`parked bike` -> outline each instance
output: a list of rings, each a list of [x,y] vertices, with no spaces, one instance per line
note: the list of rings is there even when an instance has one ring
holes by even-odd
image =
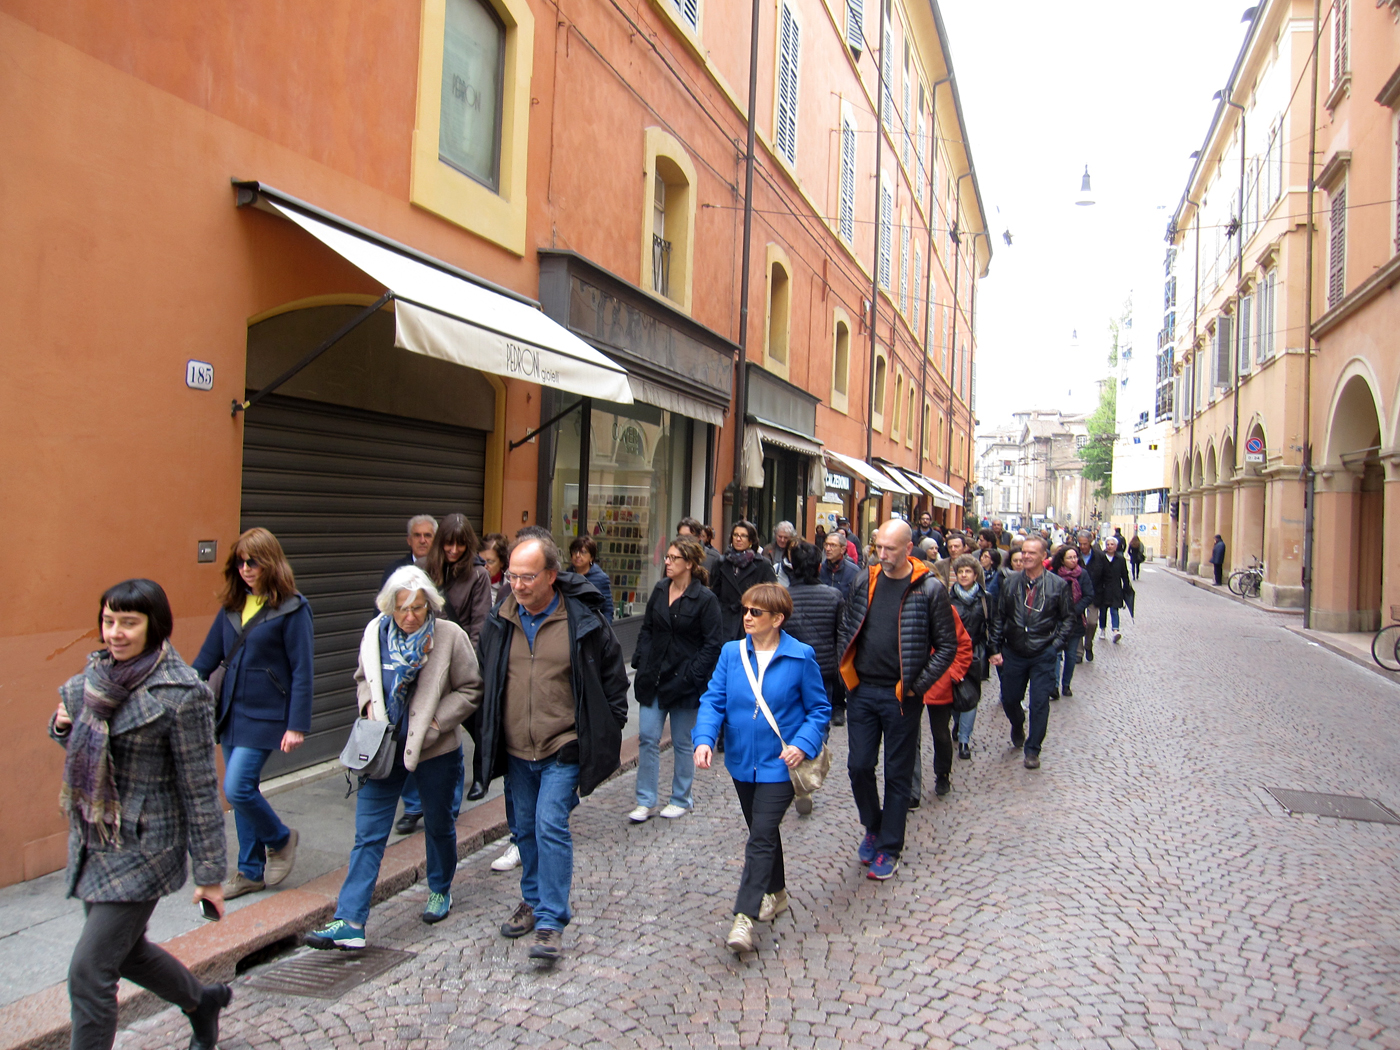
[[[1236,570],[1229,576],[1228,585],[1231,592],[1243,597],[1258,598],[1264,577],[1264,567],[1257,557],[1251,557],[1251,563],[1248,567]]]
[[[1389,671],[1400,672],[1400,622],[1393,622],[1377,631],[1373,639],[1371,649],[1373,658],[1379,666]],[[1400,621],[1400,606],[1391,605],[1391,621]]]

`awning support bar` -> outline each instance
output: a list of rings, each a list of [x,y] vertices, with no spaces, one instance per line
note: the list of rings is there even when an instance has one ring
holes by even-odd
[[[274,391],[314,361],[361,324],[372,316],[394,298],[394,293],[390,291],[353,318],[317,347],[279,376],[244,401],[233,399],[231,413],[235,418],[239,411],[246,410]]]
[[[530,441],[539,434],[555,424],[575,409],[580,407],[586,399],[581,398],[532,430],[528,432],[521,438],[508,444],[508,450],[512,451]]]

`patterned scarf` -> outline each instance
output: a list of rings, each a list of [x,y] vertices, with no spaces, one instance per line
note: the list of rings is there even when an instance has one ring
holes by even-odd
[[[408,695],[420,672],[432,647],[435,623],[435,615],[429,612],[423,626],[411,634],[405,634],[390,616],[388,631],[388,657],[394,671],[395,682],[391,695],[385,698],[389,722],[398,725],[405,709]]]
[[[739,551],[731,546],[724,556],[726,562],[735,567],[736,574],[751,565],[755,558],[755,552],[752,548]]]
[[[1084,570],[1078,566],[1071,568],[1062,565],[1057,571],[1058,575],[1071,585],[1072,591],[1072,602],[1076,604],[1082,599],[1083,593],[1080,579]]]
[[[84,844],[121,845],[121,806],[112,765],[110,746],[110,721],[128,698],[149,677],[169,648],[167,642],[133,659],[117,663],[106,649],[93,654],[85,671],[83,706],[73,723],[68,742],[59,806],[66,816],[77,815],[82,825]]]

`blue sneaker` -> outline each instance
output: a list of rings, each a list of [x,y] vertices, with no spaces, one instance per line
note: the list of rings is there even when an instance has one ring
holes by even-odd
[[[324,927],[307,935],[305,944],[316,949],[328,949],[355,950],[365,948],[366,942],[363,928],[356,927],[342,920],[336,919]]]
[[[884,852],[880,852],[871,863],[867,874],[868,878],[882,881],[891,878],[899,866],[899,858]]]
[[[446,918],[451,908],[452,902],[450,893],[442,893],[430,892],[429,897],[421,916],[423,922],[433,924],[441,921]]]
[[[863,865],[870,865],[876,856],[876,837],[873,833],[869,833],[864,836],[858,851],[859,862]]]

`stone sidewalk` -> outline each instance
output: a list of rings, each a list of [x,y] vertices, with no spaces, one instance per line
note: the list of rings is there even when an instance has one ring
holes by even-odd
[[[1274,787],[1363,795],[1400,807],[1400,689],[1281,629],[1272,617],[1233,602],[1218,602],[1162,572],[1143,573],[1137,619],[1075,674],[1075,697],[1054,703],[1041,771],[1023,770],[991,686],[982,704],[972,762],[954,762],[954,792],[914,813],[902,869],[888,884],[867,880],[854,855],[860,832],[840,765],[808,819],[790,813],[783,828],[793,909],[763,934],[761,951],[738,959],[722,947],[742,859],[743,825],[729,780],[720,769],[698,775],[694,816],[630,826],[633,779],[626,775],[602,787],[575,812],[574,921],[565,936],[566,959],[541,970],[495,929],[518,902],[516,876],[489,872],[490,849],[464,859],[455,887],[453,915],[431,929],[417,919],[427,890],[419,883],[376,908],[369,926],[370,943],[414,951],[415,957],[332,1002],[265,993],[240,980],[224,1026],[223,1048],[643,1047],[1087,1047],[1091,1048],[1400,1047],[1400,827],[1287,815],[1262,790]],[[189,1027],[174,1010],[128,1026],[118,1044],[125,1050],[185,1046]]]

